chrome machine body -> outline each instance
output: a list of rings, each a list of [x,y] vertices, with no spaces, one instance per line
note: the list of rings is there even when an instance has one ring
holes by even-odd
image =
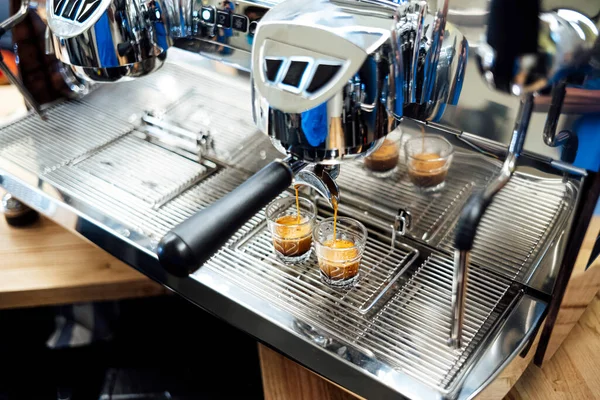
[[[535,39],[515,51],[493,41],[466,44],[476,19],[485,22],[486,12],[452,10],[453,2],[404,1],[399,4],[376,0],[289,0],[280,4],[256,1],[118,0],[47,0],[47,12],[55,55],[88,81],[120,83],[97,86],[81,99],[44,106],[47,122],[31,115],[0,128],[0,185],[18,199],[192,301],[352,391],[369,398],[469,399],[483,391],[520,354],[536,351],[543,356],[581,238],[590,204],[597,199],[600,185],[596,175],[559,159],[553,146],[565,144],[570,121],[561,108],[567,90],[581,74],[593,77],[597,32],[581,14],[529,10],[537,22]],[[232,201],[242,193],[271,198],[293,183],[309,186],[321,218],[331,215],[330,198],[342,198],[339,212],[361,220],[370,230],[360,283],[350,290],[335,290],[321,283],[314,257],[303,269],[282,264],[270,251],[269,235],[259,201],[248,206]],[[445,136],[457,149],[444,191],[433,197],[413,191],[402,163],[396,176],[382,181],[370,175],[357,156],[368,154],[385,137],[401,142],[423,130]],[[241,207],[218,243],[203,237],[193,243],[210,243],[210,251],[179,252],[199,230],[198,220],[220,208],[220,219]],[[502,137],[465,129],[464,124],[482,116],[475,107],[487,100],[509,103],[498,118],[515,126]],[[534,92],[552,86],[549,110],[536,110]],[[522,97],[517,102],[497,94],[495,89]],[[539,347],[531,347],[540,327],[544,327]],[[520,69],[505,69],[506,59]],[[284,161],[270,161],[285,153]]]
[[[154,71],[162,66],[168,48],[173,40],[169,34],[171,28],[168,13],[162,11],[161,1],[138,1],[86,0],[82,1],[66,0],[48,0],[46,9],[48,17],[48,25],[52,33],[54,50],[57,57],[66,64],[71,65],[77,74],[92,81],[113,82],[126,78],[140,77]]]
[[[338,163],[343,159],[363,155],[377,146],[395,125],[393,121],[406,115],[423,121],[440,119],[446,104],[457,104],[464,75],[468,46],[464,38],[452,24],[446,24],[446,12],[443,8],[435,15],[429,14],[426,2],[407,2],[400,6],[381,1],[366,2],[346,1],[304,1],[292,0],[274,7],[262,20],[254,40],[253,60],[254,118],[260,129],[269,134],[277,148],[303,159],[325,163]]]

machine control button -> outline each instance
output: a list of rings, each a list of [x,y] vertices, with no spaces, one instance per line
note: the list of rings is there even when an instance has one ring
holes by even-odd
[[[231,13],[228,11],[217,10],[217,17],[216,22],[217,20],[217,25],[224,28],[231,28]]]
[[[253,36],[255,33],[258,25],[258,21],[254,21],[249,24],[248,33],[248,34]]]
[[[214,7],[204,6],[206,7],[202,7],[200,17],[201,15],[201,20],[206,24],[215,24],[215,11]]]
[[[233,30],[234,29],[245,33],[248,29],[248,19],[246,16],[235,14],[233,14],[232,19]]]

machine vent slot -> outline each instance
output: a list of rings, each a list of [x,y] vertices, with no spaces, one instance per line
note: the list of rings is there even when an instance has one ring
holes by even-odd
[[[54,14],[58,16],[60,16],[60,12],[61,12],[65,4],[66,2],[67,4],[67,0],[57,0],[54,6]]]
[[[81,0],[68,0],[68,2],[64,8],[64,10],[62,14],[62,17],[67,19],[74,20],[77,12],[82,2]]]
[[[88,19],[96,10],[99,6],[101,2],[101,0],[84,0],[83,6],[81,8],[81,13],[80,11],[79,16],[76,21],[81,23]]]
[[[282,83],[286,85],[291,86],[298,88],[299,86],[305,71],[309,63],[305,61],[292,61],[284,78]]]
[[[329,82],[336,74],[341,68],[341,65],[320,64],[317,68],[313,77],[306,91],[311,94],[319,90]]]
[[[265,70],[266,76],[268,81],[274,82],[283,63],[283,59],[265,59]]]

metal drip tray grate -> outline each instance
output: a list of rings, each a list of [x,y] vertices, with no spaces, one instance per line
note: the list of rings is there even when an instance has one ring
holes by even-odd
[[[299,290],[311,288],[313,293],[322,296],[324,301],[332,304],[336,302],[343,302],[345,307],[350,307],[353,311],[363,314],[367,313],[373,309],[377,302],[385,296],[387,292],[418,256],[419,252],[408,246],[400,244],[395,248],[386,246],[375,240],[369,238],[361,264],[359,279],[355,286],[351,289],[339,290],[334,289],[321,282],[318,264],[315,252],[313,250],[308,261],[300,265],[287,265],[279,260],[274,252],[270,233],[265,222],[262,222],[241,241],[235,245],[235,249],[269,265],[269,268],[277,269],[283,276],[288,275],[291,280],[295,281]],[[295,296],[291,291],[290,295]]]
[[[362,161],[356,161],[343,166],[337,181],[341,188],[344,203],[355,205],[375,215],[379,215],[388,222],[393,222],[398,210],[402,209],[410,211],[412,215],[412,225],[408,235],[435,245],[440,241],[446,231],[451,225],[469,196],[476,187],[485,185],[498,169],[498,164],[481,156],[461,153],[456,153],[453,162],[446,179],[446,185],[440,193],[432,195],[417,192],[408,178],[404,163],[399,164],[397,173],[393,176],[382,179],[374,178],[364,166]]]
[[[457,351],[449,348],[446,343],[450,329],[450,313],[452,274],[452,260],[444,255],[436,253],[421,264],[415,260],[416,252],[409,247],[392,248],[388,240],[372,231],[370,235],[361,269],[362,277],[356,287],[348,290],[335,290],[321,283],[315,255],[304,265],[289,266],[279,262],[273,252],[271,240],[265,225],[264,213],[260,213],[247,224],[239,235],[205,265],[241,287],[287,311],[295,317],[294,327],[315,340],[321,345],[331,339],[350,345],[442,392],[449,391],[458,380],[462,366],[469,361],[480,344],[488,338],[500,316],[509,307],[508,300],[513,299],[517,293],[507,294],[512,281],[486,274],[474,265],[467,300],[466,325],[464,331],[464,347]]]
[[[158,207],[217,170],[217,165],[209,161],[205,161],[201,164],[164,150],[159,147],[133,136],[128,136],[118,140],[89,157],[76,164],[76,168],[115,187],[149,203],[153,207]]]
[[[176,197],[157,208],[153,207],[146,201],[123,190],[117,188],[114,183],[121,180],[120,176],[114,175],[111,181],[102,180],[82,170],[76,166],[58,169],[47,175],[46,179],[55,186],[71,196],[81,200],[101,213],[111,217],[128,227],[147,236],[156,242],[162,238],[167,231],[191,216],[199,210],[211,204],[234,189],[249,176],[245,173],[232,169],[224,168],[184,191]],[[146,162],[157,162],[156,158]]]
[[[239,108],[216,98],[207,97],[206,92],[198,92],[194,90],[186,95],[170,108],[165,114],[171,119],[178,122],[182,127],[191,131],[197,131],[199,127],[205,128],[213,138],[218,138],[214,143],[214,152],[217,158],[226,161],[230,161],[233,155],[248,146],[247,139],[258,131],[252,122],[247,105],[243,108]]]
[[[505,296],[512,284],[509,280],[495,278],[476,268],[471,269],[466,305],[465,321],[463,335],[464,345],[458,352],[446,345],[451,324],[450,310],[453,264],[451,258],[435,252],[416,271],[392,300],[388,302],[375,318],[368,331],[358,340],[358,344],[369,349],[396,368],[405,372],[442,391],[448,390],[457,378],[458,372],[489,333],[494,324],[507,308],[511,296]]]
[[[31,114],[22,119],[0,129],[0,157],[5,158],[30,171],[41,174],[45,174],[80,158],[107,144],[131,131],[132,125],[111,118],[80,102],[73,101],[52,106],[46,111],[47,121],[41,120],[37,115]]]
[[[570,183],[566,183],[559,179],[544,179],[517,173],[496,196],[484,215],[478,229],[471,255],[471,262],[489,267],[512,279],[523,280],[533,272],[536,262],[540,260],[558,232],[563,228],[575,200],[576,188]],[[453,252],[454,229],[451,229],[442,241],[440,247]]]
[[[82,101],[102,114],[108,115],[125,123],[139,124],[141,116],[147,112],[157,116],[164,115],[191,132],[209,132],[215,140],[214,156],[229,164],[239,152],[253,144],[248,139],[258,131],[252,121],[250,92],[247,86],[235,80],[229,80],[224,76],[202,69],[190,69],[167,62],[160,70],[151,76],[115,85],[104,85],[85,97]]]

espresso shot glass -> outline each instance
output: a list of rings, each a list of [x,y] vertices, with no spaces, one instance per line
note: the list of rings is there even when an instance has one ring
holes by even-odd
[[[313,232],[313,238],[322,281],[328,285],[337,288],[348,288],[353,286],[358,279],[361,262],[367,239],[367,231],[364,225],[356,220],[344,217],[338,217],[334,236],[334,218],[327,218],[316,225]]]
[[[312,249],[312,234],[316,213],[316,209],[313,202],[304,198],[299,198],[298,203],[300,210],[300,214],[298,217],[296,201],[296,197],[283,197],[275,200],[268,205],[266,209],[266,214],[268,225],[270,231],[275,252],[279,259],[288,264],[299,263],[306,261],[310,256]]]
[[[386,178],[392,176],[398,170],[399,152],[399,146],[396,141],[386,138],[383,142],[380,147],[368,156],[364,158],[364,165],[372,175],[378,178]]]
[[[447,140],[440,136],[436,135],[425,135],[411,138],[404,144],[408,176],[410,180],[419,191],[426,192],[436,192],[440,190],[445,186],[445,182],[453,157],[454,151],[453,147]]]

